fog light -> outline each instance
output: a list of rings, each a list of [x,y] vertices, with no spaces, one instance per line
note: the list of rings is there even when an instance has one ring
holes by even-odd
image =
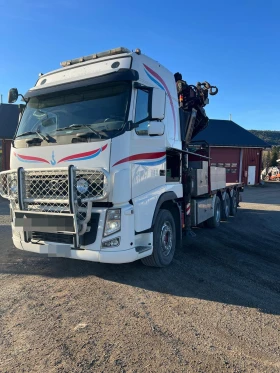
[[[9,185],[11,194],[16,194],[18,190],[17,180],[15,179],[13,179],[11,180]]]
[[[116,247],[120,245],[120,237],[116,237],[118,238],[114,238],[110,240],[103,242],[102,243],[102,247],[105,248]]]

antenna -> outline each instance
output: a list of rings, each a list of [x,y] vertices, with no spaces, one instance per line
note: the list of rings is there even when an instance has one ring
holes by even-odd
[[[232,114],[229,115],[229,120],[232,121]]]

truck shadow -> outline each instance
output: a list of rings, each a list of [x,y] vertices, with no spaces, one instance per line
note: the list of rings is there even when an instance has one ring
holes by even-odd
[[[2,256],[0,267],[0,273],[23,275],[36,275],[54,278],[69,278],[94,276],[109,281],[144,289],[148,291],[168,294],[172,296],[193,298],[258,309],[265,313],[280,314],[280,286],[279,271],[280,261],[279,238],[280,212],[274,211],[241,209],[232,224],[222,223],[220,228],[215,230],[207,229],[196,229],[197,238],[186,238],[182,248],[177,251],[172,265],[166,268],[158,269],[143,266],[140,261],[128,264],[114,265],[95,263],[59,258],[50,258],[13,249],[7,249],[7,258]]]

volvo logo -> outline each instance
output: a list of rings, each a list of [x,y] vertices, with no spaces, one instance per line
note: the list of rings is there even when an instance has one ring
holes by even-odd
[[[59,181],[60,180],[52,179],[54,180],[50,180],[48,184],[48,189],[59,189],[60,184]]]

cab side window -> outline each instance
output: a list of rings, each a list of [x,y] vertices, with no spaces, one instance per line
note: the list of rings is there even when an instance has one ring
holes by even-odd
[[[136,129],[136,133],[139,135],[148,135],[148,128],[149,120],[148,122],[149,112],[149,92],[139,89],[138,88],[136,104],[135,117],[135,123],[139,123],[137,122],[142,121]],[[148,119],[145,121],[143,120]]]

